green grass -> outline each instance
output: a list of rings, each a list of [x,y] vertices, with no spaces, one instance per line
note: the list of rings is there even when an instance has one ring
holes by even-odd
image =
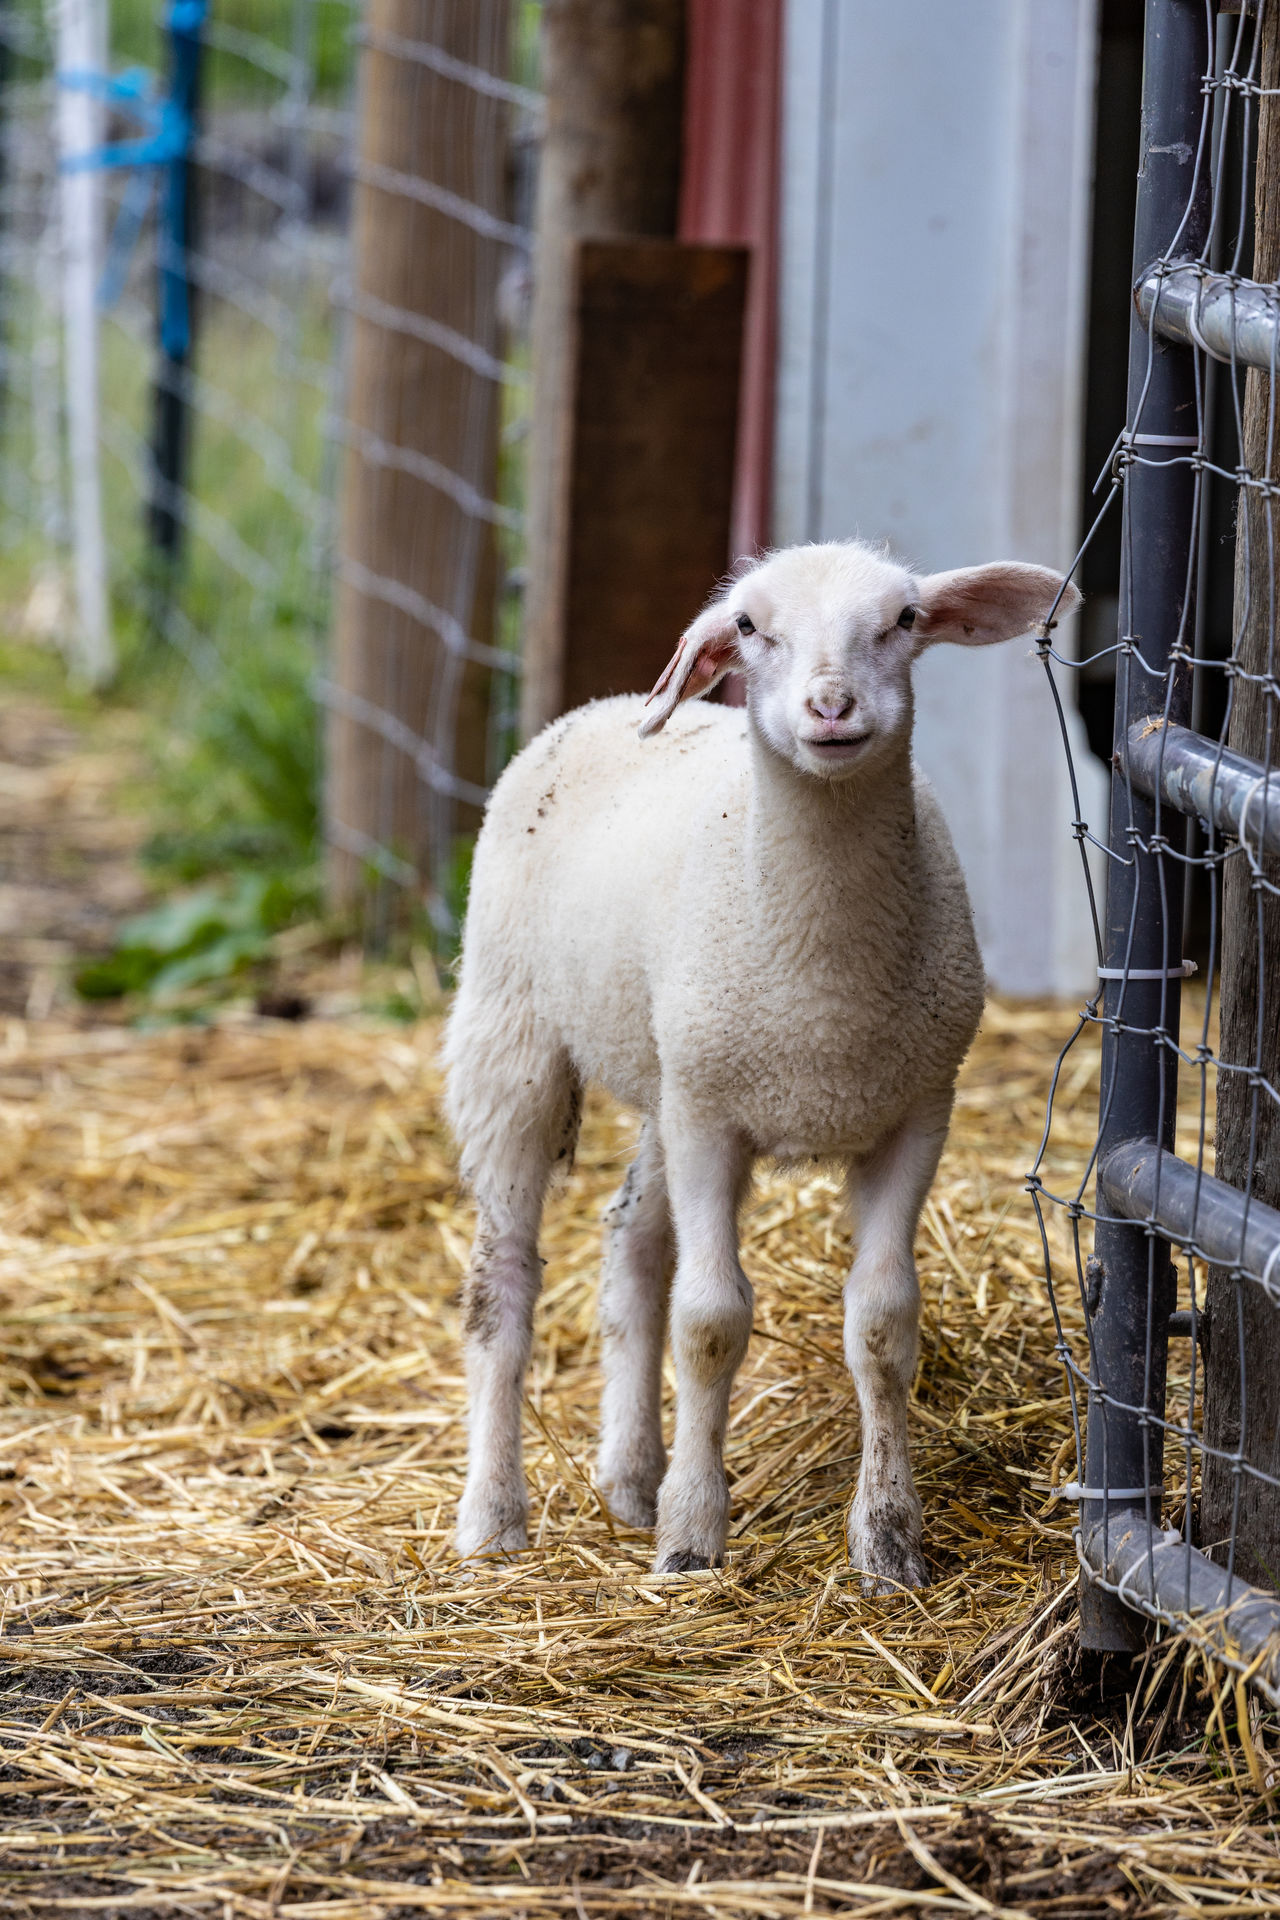
[[[188,485],[210,524],[188,528],[185,563],[174,585],[174,603],[193,629],[211,639],[223,660],[243,650],[256,655],[298,636],[310,644],[324,611],[315,569],[315,540],[324,530],[235,423],[236,413],[270,433],[281,464],[317,495],[324,488],[323,394],[298,378],[290,364],[290,349],[319,370],[332,352],[332,318],[320,285],[302,290],[293,307],[294,341],[282,341],[237,310],[207,302],[197,338],[196,370],[212,392],[212,408],[198,407]],[[102,389],[109,418],[104,467],[106,527],[117,585],[116,616],[126,675],[139,665],[154,669],[157,608],[163,605],[164,574],[156,575],[143,523],[133,463],[128,456],[150,433],[152,350],[109,321],[102,330]],[[247,572],[264,566],[274,578],[265,592],[239,571],[236,558],[243,547]],[[219,554],[217,540],[225,532],[231,557]],[[226,424],[214,409],[225,408],[232,417]],[[122,451],[112,442],[131,435]]]
[[[351,36],[356,11],[341,0],[311,0],[304,13],[304,49],[313,73],[312,96],[327,103],[342,98],[349,86],[354,67],[354,48]],[[112,69],[142,66],[161,76],[167,71],[168,57],[164,24],[168,10],[164,0],[108,0],[108,44]],[[262,101],[266,105],[281,97],[281,81],[252,60],[213,46],[207,53],[203,81],[205,103],[214,106]],[[293,47],[296,0],[212,0],[209,18],[216,24],[265,41],[285,53]],[[44,34],[47,30],[46,0],[17,0],[14,13]],[[29,63],[20,62],[19,72],[27,71]]]

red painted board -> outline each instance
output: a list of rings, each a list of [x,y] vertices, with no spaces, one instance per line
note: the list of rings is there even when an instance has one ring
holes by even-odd
[[[748,246],[751,254],[731,535],[732,555],[748,553],[769,541],[777,319],[777,281],[783,0],[688,0],[684,142],[678,235],[685,240]]]

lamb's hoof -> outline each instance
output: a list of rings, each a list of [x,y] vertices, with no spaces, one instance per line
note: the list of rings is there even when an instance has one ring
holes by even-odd
[[[863,1574],[862,1591],[869,1596],[886,1595],[908,1589],[920,1589],[930,1585],[930,1577],[916,1527],[903,1516],[880,1512],[865,1520],[851,1521],[848,1538],[850,1564]]]
[[[463,1559],[483,1559],[517,1553],[527,1548],[527,1507],[510,1495],[480,1494],[464,1494],[459,1507],[454,1539],[455,1551]]]
[[[659,1494],[657,1536],[655,1542],[654,1569],[657,1573],[702,1571],[723,1566],[729,1511],[728,1487],[721,1476],[680,1474],[672,1468],[665,1477]]]
[[[626,1526],[651,1532],[656,1524],[657,1502],[656,1491],[638,1483],[618,1480],[600,1480],[600,1493],[611,1515]]]
[[[665,1456],[640,1447],[603,1449],[597,1463],[597,1481],[600,1493],[611,1514],[625,1525],[651,1532],[656,1526],[658,1490],[666,1470]]]
[[[927,1587],[932,1583],[922,1560],[915,1565],[905,1567],[900,1575],[881,1573],[875,1575],[864,1574],[862,1581],[862,1592],[866,1597],[886,1596],[906,1590],[919,1590]]]
[[[723,1565],[723,1556],[709,1557],[695,1550],[677,1549],[660,1554],[655,1565],[655,1572],[662,1574],[682,1573],[709,1570]]]

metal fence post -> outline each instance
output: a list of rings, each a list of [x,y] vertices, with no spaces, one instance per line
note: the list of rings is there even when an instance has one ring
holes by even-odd
[[[1127,432],[1121,455],[1126,464],[1115,732],[1118,755],[1132,725],[1153,714],[1178,723],[1189,718],[1190,658],[1194,645],[1196,472],[1188,457],[1199,444],[1194,357],[1158,343],[1135,314],[1131,320]],[[1118,1144],[1145,1138],[1172,1146],[1174,1122],[1183,896],[1181,869],[1163,858],[1163,845],[1181,845],[1183,821],[1136,790],[1116,761],[1111,793],[1099,1162]],[[1159,1524],[1168,1317],[1176,1299],[1168,1243],[1140,1225],[1100,1218],[1088,1274],[1091,1365],[1082,1530],[1121,1529],[1137,1507]],[[1170,250],[1196,255],[1206,242],[1209,219],[1208,160],[1201,151],[1202,87],[1209,51],[1203,0],[1146,0],[1141,144],[1134,244],[1135,280]],[[1096,1650],[1131,1650],[1141,1638],[1142,1620],[1085,1575],[1082,1584],[1082,1644]]]

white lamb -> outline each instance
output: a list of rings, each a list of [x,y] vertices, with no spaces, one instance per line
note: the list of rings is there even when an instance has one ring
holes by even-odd
[[[841,1161],[860,1228],[857,1254],[844,1291],[845,1349],[862,1413],[862,1460],[847,1527],[850,1557],[873,1592],[925,1583],[920,1511],[908,1455],[907,1396],[918,1358],[919,1291],[912,1249],[918,1216],[945,1141],[957,1071],[981,1016],[983,974],[961,871],[931,789],[911,765],[912,661],[935,641],[981,646],[1019,636],[1077,604],[1077,591],[1043,568],[1006,562],[921,577],[859,542],[783,549],[744,572],[689,627],[652,695],[594,702],[553,723],[514,760],[494,792],[476,850],[459,988],[447,1036],[448,1108],[480,1214],[465,1297],[471,1457],[455,1535],[463,1556],[523,1548],[528,1508],[520,1442],[523,1387],[541,1271],[536,1242],[548,1177],[574,1153],[583,1083],[595,1080],[646,1117],[636,1158],[609,1209],[601,1295],[604,1382],[598,1476],[601,1493],[622,1522],[656,1529],[656,1569],[676,1572],[721,1564],[730,1509],[723,1450],[732,1380],[748,1346],[754,1296],[739,1261],[737,1221],[756,1156]],[[670,1466],[661,1431],[661,1369],[668,1310],[678,1384]],[[746,675],[747,708],[687,705],[734,667]]]

